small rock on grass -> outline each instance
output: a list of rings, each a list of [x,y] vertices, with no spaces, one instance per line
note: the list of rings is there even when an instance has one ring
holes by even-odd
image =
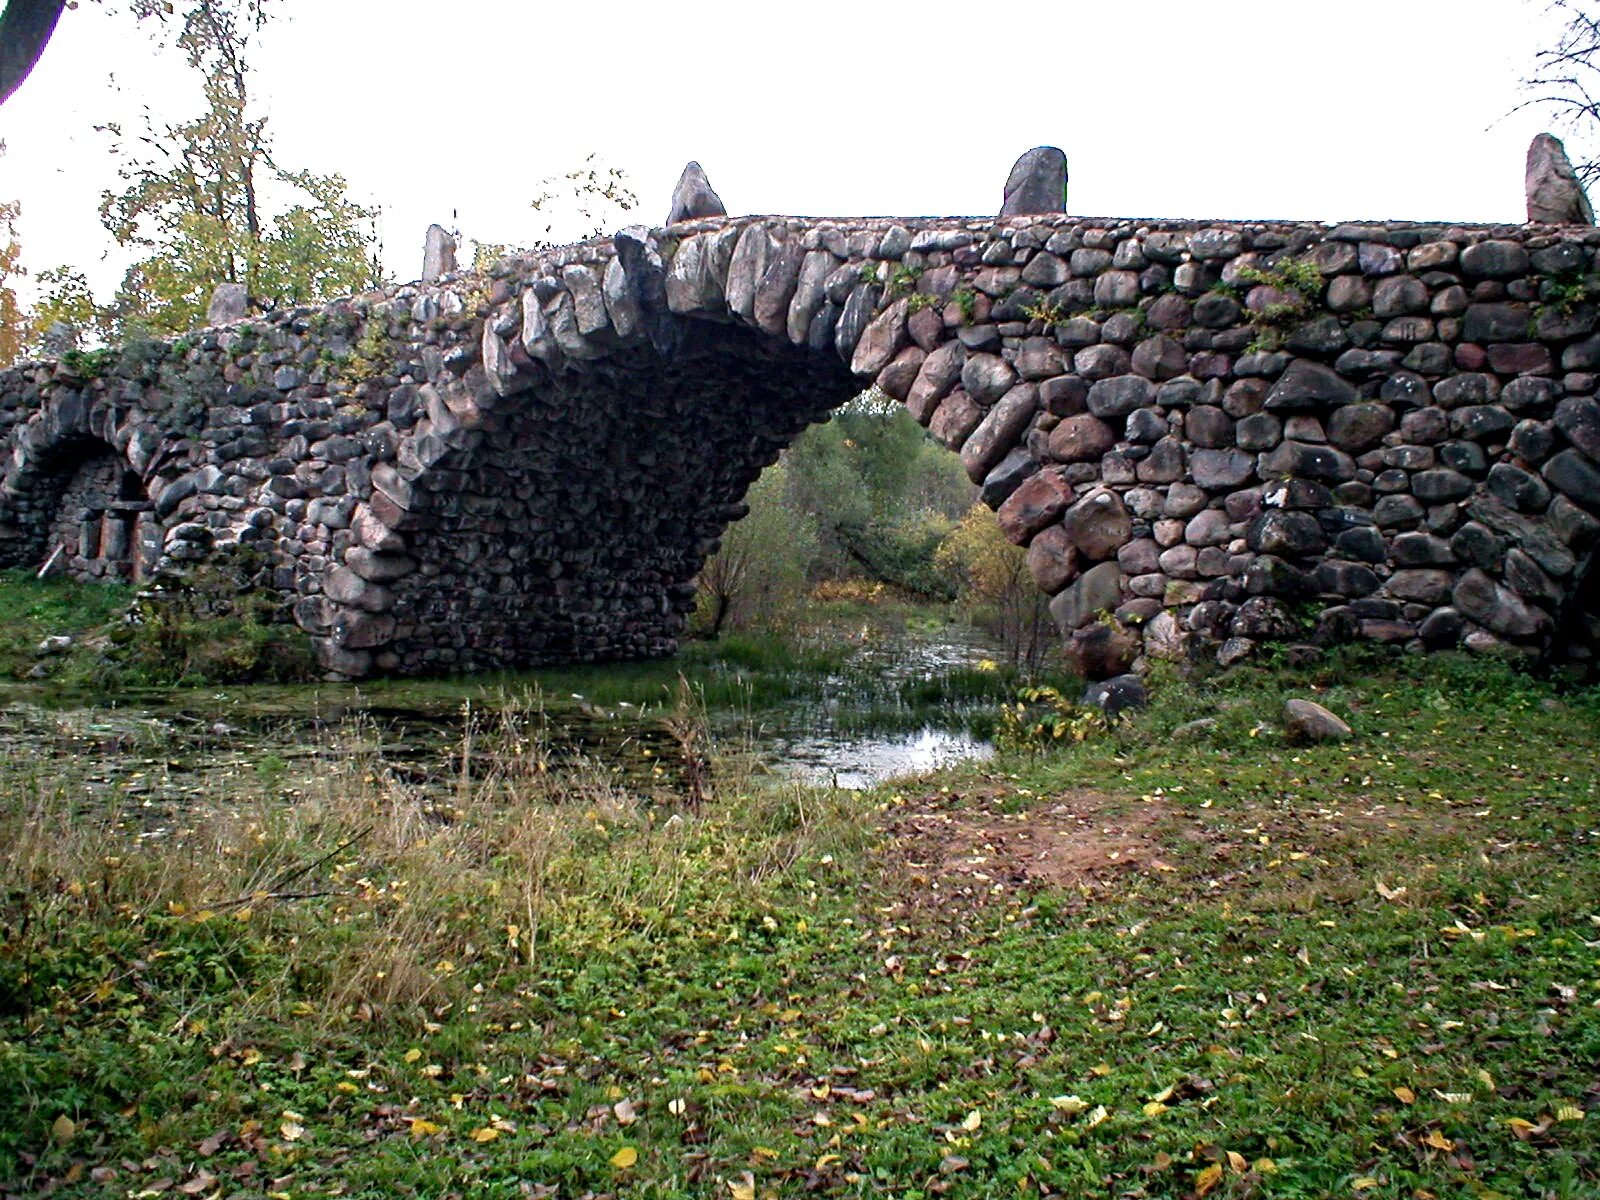
[[[1285,703],[1283,716],[1286,735],[1292,743],[1309,743],[1346,740],[1354,733],[1349,725],[1326,708],[1312,701],[1292,697]]]

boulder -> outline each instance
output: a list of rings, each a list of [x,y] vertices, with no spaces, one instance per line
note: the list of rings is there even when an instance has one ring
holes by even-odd
[[[706,175],[698,162],[692,160],[686,164],[673,191],[667,225],[707,217],[726,216],[726,210],[720,198],[712,188]]]
[[[1092,619],[1100,612],[1113,610],[1120,601],[1123,578],[1121,570],[1115,562],[1102,562],[1084,573],[1076,582],[1056,596],[1049,605],[1050,611],[1060,633],[1065,638]]]
[[[248,293],[245,285],[237,283],[224,283],[217,286],[210,298],[207,313],[207,324],[213,326],[221,325],[240,320],[248,315]]]
[[[1116,491],[1103,488],[1090,493],[1071,507],[1062,518],[1062,526],[1069,540],[1082,556],[1092,561],[1104,560],[1113,557],[1121,546],[1131,538],[1133,522]]]
[[[1286,736],[1291,743],[1300,744],[1345,740],[1351,737],[1353,732],[1349,725],[1326,708],[1312,701],[1298,698],[1291,698],[1285,702],[1283,717]]]
[[[1073,487],[1059,470],[1043,470],[1027,479],[1003,502],[997,512],[998,523],[1008,538],[1016,544],[1026,544],[1036,531],[1052,523],[1059,517],[1073,497]]]
[[[1066,212],[1068,169],[1066,156],[1059,148],[1042,146],[1027,151],[1015,163],[1006,181],[999,216],[1006,217],[1042,213]]]
[[[1529,223],[1594,225],[1594,215],[1592,207],[1559,139],[1546,132],[1533,137],[1527,153],[1525,183],[1528,219]]]
[[[446,275],[454,273],[457,268],[457,241],[442,227],[436,223],[429,226],[425,235],[424,258],[421,278],[423,282],[434,282]]]
[[[1140,639],[1116,622],[1095,622],[1075,631],[1068,639],[1063,651],[1064,662],[1069,671],[1090,681],[1105,680],[1129,672],[1140,651]]]
[[[1113,719],[1125,711],[1142,709],[1148,706],[1148,692],[1141,679],[1135,674],[1123,674],[1107,680],[1089,685],[1080,697],[1080,704],[1098,709],[1108,718]]]
[[[1039,532],[1029,544],[1025,559],[1026,567],[1039,590],[1051,596],[1059,592],[1077,575],[1078,551],[1061,525],[1052,525]]]

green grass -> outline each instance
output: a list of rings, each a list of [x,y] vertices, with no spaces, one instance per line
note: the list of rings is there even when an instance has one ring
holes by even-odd
[[[22,677],[39,659],[35,651],[46,637],[61,634],[77,636],[102,629],[124,612],[134,596],[132,587],[122,584],[91,584],[60,580],[38,581],[29,571],[12,570],[0,572],[0,609],[7,617],[0,625],[0,674],[14,678]]]
[[[0,678],[32,679],[35,668],[43,667],[54,690],[101,695],[129,692],[144,688],[245,681],[287,682],[315,677],[309,644],[299,630],[274,618],[274,603],[261,593],[240,595],[237,581],[215,566],[195,571],[190,588],[162,602],[138,597],[133,585],[120,582],[85,583],[62,579],[39,580],[25,570],[0,571],[0,606],[13,616],[0,631]],[[68,635],[74,642],[64,653],[39,655],[40,642],[51,635]]]
[[[1158,681],[1154,708],[1100,738],[1044,756],[1014,756],[860,796],[725,783],[697,808],[549,772],[516,723],[487,734],[453,797],[424,804],[376,757],[244,773],[155,838],[140,811],[87,807],[79,784],[96,762],[0,762],[0,1194],[304,1196],[866,1196],[1589,1197],[1600,1193],[1600,849],[1595,694],[1560,692],[1495,664],[1367,653],[1298,671],[1252,669],[1207,682]],[[957,874],[940,873],[917,843],[881,832],[911,813],[987,828]],[[1317,697],[1355,726],[1353,741],[1297,749],[1278,730],[1286,695]],[[997,867],[1022,829],[1050,846],[1063,827],[1084,868],[1054,882]],[[1094,853],[1097,838],[1121,828],[1142,830],[1140,866]],[[1218,725],[1184,741],[1173,730],[1208,714]]]

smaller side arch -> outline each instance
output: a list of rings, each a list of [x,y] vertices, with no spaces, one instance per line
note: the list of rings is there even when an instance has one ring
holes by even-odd
[[[0,487],[0,566],[23,567],[85,580],[144,579],[161,555],[163,532],[147,493],[145,480],[123,450],[105,437],[103,425],[80,392],[64,392],[52,397],[12,440],[11,464]]]

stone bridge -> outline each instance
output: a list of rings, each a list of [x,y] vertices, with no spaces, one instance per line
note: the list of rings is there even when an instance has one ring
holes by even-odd
[[[1594,611],[1589,564],[1600,526],[1599,232],[1581,227],[1110,220],[1039,214],[996,219],[821,219],[763,216],[696,219],[503,261],[492,269],[208,328],[181,339],[22,365],[0,375],[0,564],[152,579],[249,547],[331,677],[668,655],[693,601],[693,578],[757,476],[803,428],[875,383],[959,456],[1044,592],[1068,649],[1093,668],[1110,612],[1156,657],[1218,652],[1229,662],[1263,640],[1371,640],[1587,657]]]

